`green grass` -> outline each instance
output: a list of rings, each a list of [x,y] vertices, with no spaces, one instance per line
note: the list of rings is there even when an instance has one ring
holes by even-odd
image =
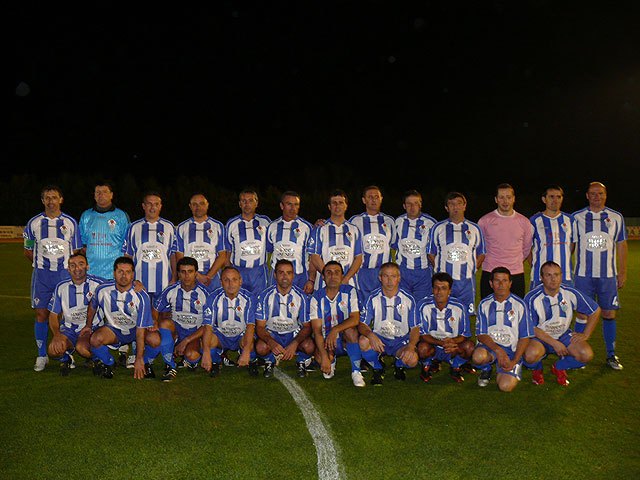
[[[316,452],[302,415],[285,388],[277,379],[250,378],[243,369],[224,368],[219,379],[211,380],[204,372],[183,372],[169,385],[156,380],[133,381],[131,370],[117,369],[113,381],[101,380],[80,366],[67,378],[61,378],[54,361],[40,374],[31,370],[35,356],[32,314],[28,298],[30,266],[22,256],[20,244],[0,244],[0,260],[5,268],[0,275],[0,350],[2,357],[0,364],[0,479],[163,479],[168,478],[317,479]],[[635,352],[640,324],[640,242],[630,242],[629,282],[621,294],[622,307],[618,316],[618,352],[626,369],[617,373],[604,366],[604,345],[599,327],[591,341],[596,357],[586,369],[569,373],[571,384],[565,389],[550,381],[538,388],[530,383],[530,371],[512,394],[498,392],[494,378],[488,388],[480,389],[471,375],[463,385],[454,384],[443,369],[427,386],[419,380],[417,371],[409,371],[406,382],[397,382],[390,374],[381,388],[353,388],[346,359],[340,359],[335,379],[327,381],[317,371],[297,382],[317,408],[337,445],[342,469],[348,479],[397,479],[414,478],[633,479],[640,477],[639,360]],[[282,370],[294,377],[295,365],[286,363]],[[156,359],[156,372],[162,369]],[[547,372],[550,359],[544,361]]]

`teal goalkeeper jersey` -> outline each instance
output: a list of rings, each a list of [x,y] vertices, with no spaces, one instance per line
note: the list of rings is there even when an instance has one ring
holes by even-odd
[[[122,250],[128,226],[130,222],[129,217],[123,210],[114,207],[106,212],[100,212],[92,208],[86,210],[82,213],[79,224],[80,235],[83,246],[86,247],[86,254],[89,265],[89,273],[105,279],[113,279],[113,266],[115,259],[123,255]]]

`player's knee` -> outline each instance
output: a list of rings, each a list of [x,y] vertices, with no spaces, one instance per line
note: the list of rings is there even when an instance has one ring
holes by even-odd
[[[259,340],[260,341],[256,342],[255,349],[257,354],[261,356],[263,356],[268,355],[271,351],[270,347],[263,341]]]
[[[488,357],[488,353],[485,349],[481,348],[476,348],[473,352],[471,358],[473,363],[477,365],[482,365],[486,363],[488,363],[489,359]]]
[[[189,361],[193,363],[199,360],[201,355],[200,356],[200,352],[194,349],[187,349],[185,352],[184,357]]]
[[[432,356],[435,351],[435,349],[430,344],[421,341],[417,345],[418,351],[418,355],[420,359],[424,359],[430,356]]]
[[[150,346],[156,348],[160,346],[161,342],[161,338],[158,332],[148,332],[145,336],[145,343]]]
[[[526,363],[534,363],[540,360],[543,355],[537,348],[527,348],[524,353],[523,357]]]
[[[362,351],[363,350],[368,350],[371,348],[370,343],[368,338],[364,336],[360,336],[359,341],[359,345]]]
[[[343,333],[344,338],[347,343],[354,343],[358,342],[358,333],[356,329],[354,328],[348,328],[350,329],[346,329]]]
[[[498,382],[498,387],[500,391],[505,392],[510,392],[514,390],[517,385],[517,379],[514,379],[516,378],[509,376],[508,376],[501,378]]]
[[[468,359],[472,357],[474,350],[474,345],[472,341],[468,340],[464,340],[464,341],[460,343],[458,347],[460,351],[461,356],[466,359]]]

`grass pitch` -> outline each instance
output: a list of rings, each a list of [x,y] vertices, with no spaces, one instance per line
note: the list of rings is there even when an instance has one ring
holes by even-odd
[[[210,379],[204,371],[182,372],[168,385],[156,380],[133,381],[132,370],[116,369],[114,380],[101,380],[79,365],[67,379],[59,376],[57,363],[52,361],[44,372],[34,373],[33,317],[28,297],[31,270],[19,244],[0,244],[0,259],[4,267],[0,275],[0,353],[0,479],[149,479],[188,478],[271,479],[318,479],[316,450],[301,411],[278,379],[250,378],[245,370],[226,366],[218,379]],[[621,295],[622,307],[618,314],[618,353],[625,368],[617,373],[604,366],[604,346],[600,327],[591,339],[596,358],[585,370],[569,371],[570,385],[562,389],[547,372],[547,384],[532,386],[530,372],[525,372],[522,383],[510,394],[498,392],[494,377],[488,387],[481,389],[471,374],[461,386],[449,379],[445,368],[427,386],[419,380],[417,370],[409,371],[407,381],[397,381],[389,373],[382,387],[358,389],[351,384],[347,359],[339,359],[335,379],[325,381],[319,371],[303,379],[295,379],[295,365],[287,362],[279,367],[305,390],[335,442],[341,472],[349,479],[452,479],[505,478],[540,479],[635,479],[640,477],[639,363],[635,350],[640,322],[640,242],[630,242],[629,280]],[[548,373],[552,358],[544,361]],[[156,372],[163,370],[157,358]]]

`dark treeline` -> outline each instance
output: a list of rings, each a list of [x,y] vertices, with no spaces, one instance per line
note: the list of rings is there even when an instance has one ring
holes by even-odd
[[[274,219],[281,215],[279,204],[280,194],[286,190],[296,190],[301,196],[300,215],[311,222],[322,217],[328,217],[327,200],[330,191],[335,188],[343,189],[349,196],[348,217],[364,210],[361,200],[361,189],[370,184],[380,185],[384,196],[382,211],[395,217],[403,213],[402,194],[406,189],[417,189],[423,196],[423,211],[439,220],[445,218],[444,199],[447,192],[453,190],[461,191],[468,198],[467,217],[475,222],[485,213],[495,208],[493,197],[494,184],[479,183],[471,190],[452,185],[436,185],[407,175],[406,186],[385,185],[385,178],[366,182],[355,180],[348,170],[324,176],[321,183],[316,176],[302,172],[297,181],[261,182],[258,177],[254,183],[221,183],[218,178],[199,175],[179,175],[169,178],[131,174],[107,177],[98,173],[67,173],[46,177],[40,174],[20,174],[0,181],[0,225],[22,225],[44,208],[39,198],[43,185],[55,184],[62,188],[64,196],[63,211],[78,219],[83,211],[93,205],[93,188],[98,180],[108,179],[114,187],[114,203],[127,212],[132,220],[143,217],[141,204],[144,191],[158,191],[163,199],[162,216],[176,224],[191,216],[187,203],[194,192],[203,192],[210,201],[209,215],[223,222],[239,213],[238,192],[245,187],[255,189],[259,195],[259,212]],[[543,186],[510,182],[516,189],[516,210],[528,217],[542,208],[540,198]],[[564,211],[572,212],[586,205],[585,192],[586,184],[565,187]],[[614,192],[610,191],[608,205],[629,215]]]

